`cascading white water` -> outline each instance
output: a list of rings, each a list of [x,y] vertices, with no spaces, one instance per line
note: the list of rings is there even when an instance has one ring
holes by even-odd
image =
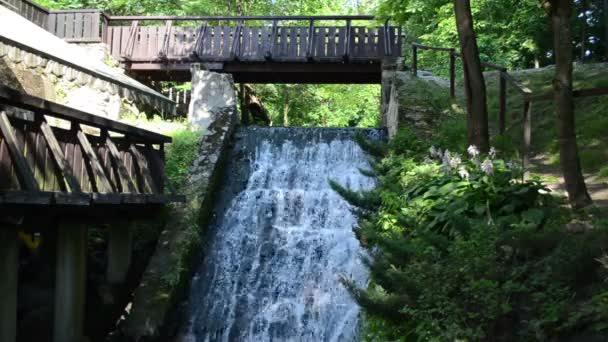
[[[369,168],[368,157],[353,140],[354,130],[310,129],[250,128],[243,131],[242,151],[232,157],[244,159],[249,171],[245,187],[230,197],[222,208],[216,211],[215,238],[192,284],[186,341],[352,341],[358,339],[359,308],[339,280],[341,276],[349,277],[362,287],[367,280],[367,271],[361,260],[362,249],[352,230],[357,221],[349,204],[330,188],[327,179],[332,179],[351,189],[366,190],[374,187],[374,179],[362,175],[359,170]]]

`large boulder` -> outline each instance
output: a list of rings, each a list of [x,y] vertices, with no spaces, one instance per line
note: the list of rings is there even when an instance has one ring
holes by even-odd
[[[230,74],[222,74],[201,69],[198,65],[193,65],[191,70],[192,76],[192,89],[191,98],[188,115],[188,120],[190,124],[202,130],[204,134],[209,134],[208,130],[211,123],[215,121],[220,114],[233,109],[236,104],[236,98],[234,86],[234,82]]]

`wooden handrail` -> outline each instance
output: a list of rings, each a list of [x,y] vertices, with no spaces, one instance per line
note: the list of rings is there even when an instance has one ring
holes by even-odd
[[[79,110],[23,93],[8,87],[0,85],[0,103],[8,104],[15,107],[20,108],[70,121],[77,124],[82,124],[130,136],[135,142],[158,144],[167,143],[171,142],[171,138],[163,135],[125,124],[99,116],[87,113]]]
[[[179,21],[200,21],[204,20],[209,21],[216,21],[220,20],[227,21],[275,21],[306,21],[313,20],[317,21],[330,20],[364,20],[368,21],[375,20],[375,17],[371,15],[339,15],[333,16],[329,15],[327,16],[110,16],[107,18],[111,21],[164,21],[168,20]]]

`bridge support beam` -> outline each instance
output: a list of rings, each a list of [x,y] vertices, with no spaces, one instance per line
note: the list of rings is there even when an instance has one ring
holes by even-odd
[[[60,222],[57,232],[57,246],[55,290],[54,335],[54,342],[71,342],[80,341],[83,337],[85,309],[86,285],[86,267],[87,229],[85,224],[72,222]]]
[[[0,227],[0,263],[2,266],[0,269],[0,341],[5,342],[12,342],[16,341],[17,318],[17,297],[18,275],[18,238],[16,229],[4,227]]]
[[[106,278],[109,283],[114,285],[124,283],[126,279],[131,262],[132,246],[132,238],[130,228],[130,223],[127,221],[120,221],[112,224],[108,231],[108,265],[106,273]]]

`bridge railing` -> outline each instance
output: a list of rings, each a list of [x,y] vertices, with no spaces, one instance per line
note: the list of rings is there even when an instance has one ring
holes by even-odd
[[[100,10],[92,9],[62,10],[49,10],[30,1],[26,0],[0,0],[0,4],[18,13],[27,19],[57,36],[70,42],[81,43],[102,42],[108,22],[108,16]]]
[[[487,69],[497,70],[499,79],[498,86],[499,107],[498,120],[498,134],[504,134],[506,130],[507,96],[507,88],[509,85],[515,89],[523,102],[522,125],[522,138],[520,152],[521,150],[522,165],[525,170],[529,167],[532,150],[532,110],[534,102],[552,100],[554,96],[552,92],[541,94],[536,94],[530,89],[522,85],[509,73],[507,68],[502,66],[486,62],[482,62],[482,66]],[[412,59],[411,70],[414,75],[418,75],[418,50],[427,50],[438,51],[447,53],[449,57],[450,91],[450,97],[455,98],[455,85],[456,81],[455,72],[455,64],[457,59],[462,58],[461,54],[454,48],[427,46],[415,43],[411,43]],[[574,89],[573,94],[574,98],[582,97],[603,96],[608,95],[608,87],[597,87],[575,90]]]
[[[401,28],[387,25],[374,28],[368,24],[374,21],[374,16],[294,16],[288,17],[266,16],[244,17],[207,17],[187,16],[177,17],[155,16],[127,17],[116,16],[108,18],[107,34],[105,40],[112,54],[132,62],[146,62],[168,60],[199,60],[207,62],[223,62],[236,60],[247,61],[285,61],[289,62],[320,61],[351,61],[376,59],[384,57],[401,55]],[[367,25],[354,24],[364,20]],[[330,25],[333,21],[341,24]]]
[[[39,205],[86,206],[120,204],[142,205],[147,204],[159,204],[184,200],[183,196],[176,195],[164,171],[164,144],[172,141],[169,137],[154,133],[22,93],[0,85],[0,205]]]

